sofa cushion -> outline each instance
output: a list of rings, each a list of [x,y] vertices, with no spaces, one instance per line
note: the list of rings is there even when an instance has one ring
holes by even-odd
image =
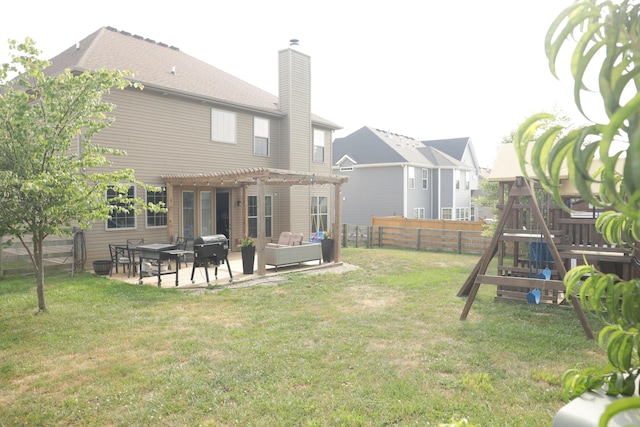
[[[288,231],[285,231],[281,233],[277,243],[279,245],[290,245],[291,241],[292,233]]]

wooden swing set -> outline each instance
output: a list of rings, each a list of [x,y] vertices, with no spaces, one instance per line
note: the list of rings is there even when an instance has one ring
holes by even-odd
[[[500,195],[508,194],[508,198],[501,211],[499,221],[489,246],[460,290],[457,295],[468,297],[460,318],[465,321],[481,284],[497,285],[497,299],[519,300],[537,303],[558,304],[562,303],[566,297],[563,279],[567,271],[564,261],[555,242],[561,240],[562,230],[549,230],[530,183],[523,176],[517,176],[512,182],[500,182]],[[587,337],[593,339],[593,333],[590,328],[579,299],[569,295],[570,300]],[[487,275],[488,266],[496,255],[498,255],[498,275]],[[528,257],[522,255],[522,248],[527,248]],[[507,260],[513,260],[510,266]]]

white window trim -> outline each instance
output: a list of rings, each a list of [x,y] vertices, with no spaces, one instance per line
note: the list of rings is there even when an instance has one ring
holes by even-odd
[[[131,213],[132,216],[133,214],[134,221],[134,225],[131,227],[122,227],[110,228],[108,222],[109,224],[110,219],[105,220],[105,231],[106,231],[110,232],[128,230],[126,231],[134,230],[138,228],[137,223],[138,215],[134,214],[136,213]],[[129,188],[133,188],[133,193],[132,198],[135,199],[136,197],[136,192],[137,190],[135,185],[131,184],[130,184]],[[105,194],[106,199],[108,196],[108,190]]]
[[[237,131],[236,133],[237,120],[236,113],[212,108],[211,111],[211,141],[218,142],[236,144],[237,142],[236,137]]]
[[[269,120],[259,117],[254,117],[254,156],[269,157],[271,153],[270,146],[270,140],[269,136],[270,130],[270,124]],[[266,139],[266,154],[257,154],[257,139],[260,138]]]
[[[411,166],[409,166],[408,169],[408,189],[414,189],[415,187],[415,168]]]
[[[320,163],[324,163],[326,158],[325,153],[325,131],[320,129],[313,129],[313,149],[312,158],[313,162]],[[321,147],[322,151],[322,160],[316,159],[316,149]]]

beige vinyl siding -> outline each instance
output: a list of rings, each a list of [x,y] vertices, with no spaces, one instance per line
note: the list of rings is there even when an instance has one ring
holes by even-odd
[[[135,168],[137,178],[155,185],[160,185],[159,175],[167,173],[194,172],[207,172],[250,167],[280,167],[277,157],[258,157],[253,155],[253,114],[237,112],[237,144],[231,144],[211,141],[211,105],[153,93],[147,93],[142,96],[130,90],[111,95],[109,100],[119,106],[114,110],[115,122],[111,127],[96,135],[95,140],[108,147],[123,149],[128,152],[128,156],[114,158],[114,168]],[[272,126],[273,141],[277,139],[279,126]],[[273,123],[280,120],[269,118]],[[277,150],[275,142],[273,149]]]

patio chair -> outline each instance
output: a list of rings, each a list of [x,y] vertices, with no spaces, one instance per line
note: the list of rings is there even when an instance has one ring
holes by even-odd
[[[138,245],[144,244],[144,238],[137,240],[132,240],[128,239],[127,242],[128,255],[130,259],[130,266],[132,266],[134,274],[137,274],[140,263],[139,253],[137,249]]]
[[[109,249],[111,258],[112,266],[115,267],[116,273],[118,273],[118,266],[122,265],[124,273],[125,268],[128,269],[128,273],[130,278],[131,270],[131,261],[128,248],[120,245],[109,244]],[[110,276],[112,275],[113,267],[108,275]]]
[[[176,237],[174,242],[179,250],[181,250],[186,251],[187,243],[187,239],[183,237]],[[186,254],[182,254],[181,256],[180,254],[181,262],[183,262],[188,267],[187,259]]]

